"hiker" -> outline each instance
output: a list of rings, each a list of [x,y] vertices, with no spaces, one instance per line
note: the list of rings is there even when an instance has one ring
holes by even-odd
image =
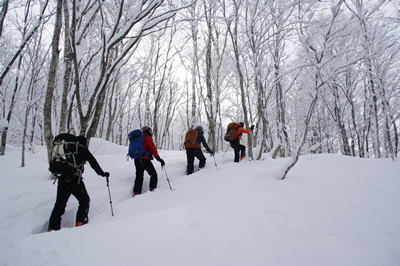
[[[244,159],[246,155],[245,151],[246,147],[244,145],[240,144],[240,142],[243,133],[247,134],[253,131],[254,127],[254,125],[252,125],[249,129],[245,129],[244,127],[244,123],[242,122],[241,122],[237,124],[237,130],[235,135],[235,139],[230,141],[230,145],[234,150],[234,162],[239,162],[239,157],[240,159],[240,161]],[[240,158],[239,156],[240,154]]]
[[[77,137],[69,134],[61,134],[64,135],[69,135],[77,138],[77,143],[70,144],[66,144],[67,148],[70,152],[76,152],[74,160],[78,168],[73,168],[68,165],[70,173],[65,175],[61,175],[58,179],[57,195],[55,204],[49,220],[48,231],[60,230],[61,222],[61,216],[64,214],[67,202],[71,194],[75,196],[79,203],[79,205],[76,216],[76,226],[80,226],[88,223],[88,216],[90,199],[84,183],[82,179],[82,174],[84,170],[83,164],[88,161],[90,165],[98,175],[109,178],[109,173],[103,171],[95,158],[87,147],[87,141],[86,137],[82,136]]]
[[[206,163],[206,159],[201,149],[201,143],[210,154],[214,155],[214,152],[209,147],[206,142],[203,134],[204,134],[202,126],[198,126],[193,130],[189,130],[186,135],[185,140],[185,146],[187,158],[187,175],[193,174],[194,168],[194,162],[195,156],[199,161],[199,170],[204,168]]]
[[[164,160],[161,159],[156,148],[152,138],[152,129],[147,126],[143,126],[142,130],[144,137],[143,146],[147,153],[143,155],[139,158],[134,160],[136,171],[136,176],[133,191],[134,195],[139,195],[142,193],[142,189],[145,169],[150,176],[150,182],[149,186],[150,191],[154,191],[157,187],[158,178],[157,173],[151,161],[154,158],[161,163],[162,168],[165,164]]]

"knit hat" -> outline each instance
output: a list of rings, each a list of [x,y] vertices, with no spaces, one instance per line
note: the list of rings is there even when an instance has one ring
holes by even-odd
[[[147,131],[152,129],[148,126],[144,126],[142,129],[142,132],[146,132]]]
[[[244,124],[245,123],[241,122],[239,123],[241,127],[244,127]]]
[[[203,134],[204,133],[203,128],[202,126],[198,126],[194,129],[197,131],[201,134]]]

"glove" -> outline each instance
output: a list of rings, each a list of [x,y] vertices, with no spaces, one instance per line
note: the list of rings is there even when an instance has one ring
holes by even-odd
[[[250,128],[252,132],[253,131],[255,126],[253,124]]]
[[[107,177],[107,179],[110,175],[110,173],[108,172],[104,172],[104,173],[103,177]]]
[[[214,156],[214,151],[212,150],[210,150],[209,153]]]
[[[159,157],[156,157],[156,160],[160,162],[162,167],[165,165],[165,164],[164,160]]]

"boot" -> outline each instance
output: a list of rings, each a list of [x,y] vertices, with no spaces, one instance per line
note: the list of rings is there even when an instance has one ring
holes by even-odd
[[[86,218],[84,222],[78,221],[76,223],[76,227],[78,227],[88,223],[88,219]]]
[[[76,222],[76,227],[78,227],[84,225],[84,222]]]

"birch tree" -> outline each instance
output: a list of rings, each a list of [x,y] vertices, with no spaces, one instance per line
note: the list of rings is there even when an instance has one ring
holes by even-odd
[[[71,45],[70,38],[70,21],[68,0],[64,0],[63,3],[64,27],[64,50],[63,48],[64,54],[64,68],[63,83],[63,87],[61,101],[60,121],[59,126],[59,133],[67,132],[67,127],[68,99],[68,95],[71,89],[72,67]]]
[[[188,96],[188,101],[190,110],[188,110],[188,115],[190,111],[190,116],[187,117],[187,128],[194,128],[195,124],[199,121],[200,117],[196,117],[198,108],[197,105],[197,83],[199,59],[198,53],[199,47],[198,49],[199,43],[199,31],[201,15],[198,14],[199,10],[199,5],[197,1],[187,9],[190,15],[190,21],[189,19],[190,27],[190,34],[192,46],[192,50],[190,58],[190,66],[189,66],[191,74],[191,79],[190,83],[191,89],[191,94],[188,89],[188,95],[191,99],[190,102]]]
[[[55,87],[56,81],[56,74],[59,57],[59,42],[62,24],[62,0],[58,0],[57,2],[55,23],[52,41],[51,48],[52,46],[52,57],[49,70],[49,74],[47,88],[44,105],[43,111],[44,115],[44,135],[47,148],[48,159],[52,158],[51,157],[51,150],[53,138],[53,134],[51,125],[52,111],[52,105],[53,95]]]

